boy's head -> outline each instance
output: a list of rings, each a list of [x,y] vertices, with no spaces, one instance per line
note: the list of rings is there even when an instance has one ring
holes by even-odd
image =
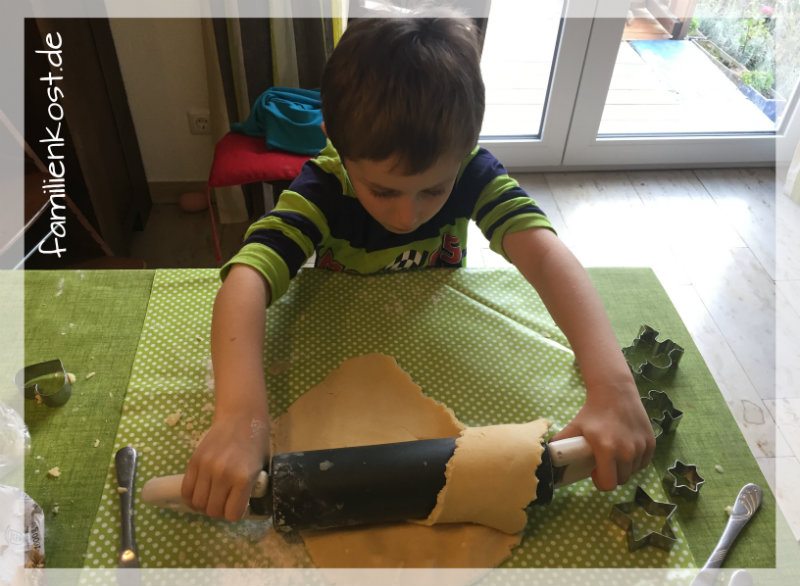
[[[322,109],[326,132],[344,161],[394,161],[400,173],[410,175],[423,173],[443,157],[462,158],[477,144],[485,107],[484,87],[480,70],[480,53],[475,25],[471,19],[451,17],[421,18],[364,18],[350,22],[326,66],[321,85]]]

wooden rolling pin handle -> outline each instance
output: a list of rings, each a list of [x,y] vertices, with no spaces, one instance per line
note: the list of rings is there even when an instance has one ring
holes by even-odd
[[[149,479],[142,489],[142,501],[148,504],[170,509],[180,513],[198,513],[185,503],[181,495],[181,487],[184,475],[180,474]],[[268,476],[266,471],[262,470],[259,474],[251,494],[251,498],[262,498],[267,494],[268,484]]]

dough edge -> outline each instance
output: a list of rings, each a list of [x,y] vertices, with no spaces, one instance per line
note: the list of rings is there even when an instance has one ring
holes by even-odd
[[[526,507],[535,500],[538,483],[536,471],[541,463],[544,450],[542,442],[552,423],[544,418],[522,424],[505,424],[481,427],[467,427],[456,441],[456,450],[448,462],[445,473],[446,483],[437,496],[437,503],[428,518],[420,523],[426,524],[469,522],[487,526],[509,534],[521,532],[527,523]]]

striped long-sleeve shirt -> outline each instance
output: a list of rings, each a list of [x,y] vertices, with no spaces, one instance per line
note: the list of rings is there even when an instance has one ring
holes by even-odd
[[[221,270],[223,280],[234,263],[246,264],[258,270],[270,285],[272,302],[286,292],[291,278],[315,251],[317,267],[365,274],[422,267],[462,267],[466,255],[467,227],[470,219],[476,222],[494,251],[504,255],[502,240],[505,234],[533,227],[553,228],[543,212],[488,150],[477,147],[463,160],[452,191],[443,207],[434,217],[411,233],[397,234],[390,232],[368,214],[356,197],[346,171],[335,149],[330,142],[318,157],[306,163],[300,174],[280,196],[275,208],[250,226],[241,249]]]

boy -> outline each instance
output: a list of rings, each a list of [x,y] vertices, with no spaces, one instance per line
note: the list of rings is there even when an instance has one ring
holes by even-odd
[[[307,164],[274,209],[249,228],[243,248],[222,270],[223,283],[215,301],[212,323],[211,348],[216,384],[216,406],[212,426],[189,462],[181,490],[186,503],[210,516],[236,520],[243,516],[254,480],[269,457],[269,417],[263,369],[265,307],[285,292],[292,276],[315,250],[318,267],[367,273],[427,266],[462,266],[468,221],[474,219],[497,252],[504,254],[533,285],[575,352],[587,390],[586,403],[577,415],[556,437],[585,436],[593,449],[597,465],[592,477],[599,490],[611,490],[648,464],[655,446],[653,431],[600,300],[582,267],[556,236],[544,214],[490,153],[476,146],[484,110],[484,91],[476,33],[471,20],[455,18],[360,19],[350,23],[326,66],[321,87],[324,128],[330,141],[318,158]]]

